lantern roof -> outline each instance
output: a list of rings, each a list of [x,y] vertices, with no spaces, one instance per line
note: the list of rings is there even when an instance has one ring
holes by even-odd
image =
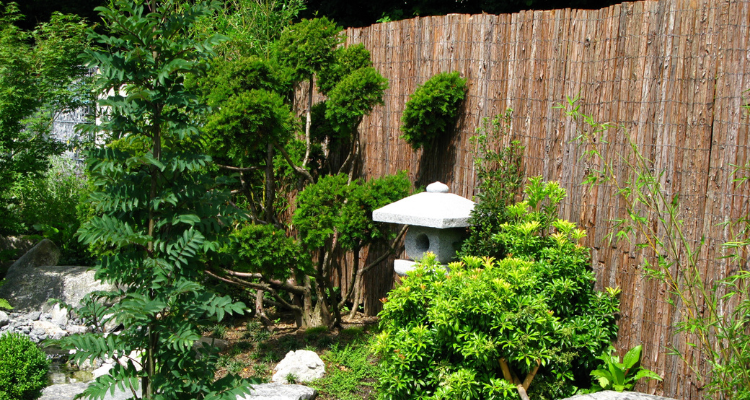
[[[475,205],[473,201],[449,192],[448,186],[439,182],[435,182],[427,186],[426,191],[405,198],[373,211],[373,221],[437,228],[440,229],[466,227],[470,226],[468,220]]]

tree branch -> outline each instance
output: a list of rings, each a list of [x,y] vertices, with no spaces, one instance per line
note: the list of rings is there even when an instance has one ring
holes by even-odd
[[[389,250],[385,253],[380,256],[374,261],[361,270],[363,274],[367,272],[385,259],[391,254],[395,254],[396,250],[394,245],[399,242],[406,232],[408,228],[408,225],[404,225],[400,231],[395,239],[389,245]]]
[[[284,148],[277,143],[274,143],[274,147],[280,152],[289,165],[291,167],[298,173],[307,179],[310,183],[314,183],[314,179],[308,170],[304,168],[295,165],[292,161],[290,157]]]
[[[217,166],[221,169],[230,170],[228,171],[245,172],[249,172],[254,171],[260,169],[257,167],[249,167],[245,168],[243,167],[225,166],[227,165],[214,164]]]

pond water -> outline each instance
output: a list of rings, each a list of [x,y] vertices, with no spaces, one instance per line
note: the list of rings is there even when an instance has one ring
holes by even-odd
[[[63,384],[81,382],[85,383],[93,380],[94,378],[93,373],[89,371],[83,371],[76,368],[69,367],[67,363],[67,356],[53,349],[44,349],[48,357],[51,361],[50,368],[47,377],[50,384]]]

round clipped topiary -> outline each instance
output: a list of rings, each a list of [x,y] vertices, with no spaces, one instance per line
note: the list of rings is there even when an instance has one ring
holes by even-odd
[[[442,133],[453,128],[459,113],[460,105],[466,95],[466,80],[461,78],[458,71],[442,73],[433,76],[422,85],[418,87],[407,102],[402,117],[402,138],[416,150],[422,147],[428,147],[432,140]]]
[[[14,333],[5,333],[0,338],[0,400],[30,400],[38,398],[41,394],[41,389],[45,387],[47,383],[46,377],[49,367],[49,361],[44,353],[25,335]]]

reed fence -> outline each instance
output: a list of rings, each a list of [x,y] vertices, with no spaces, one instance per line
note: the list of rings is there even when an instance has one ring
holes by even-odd
[[[706,240],[700,255],[702,271],[711,279],[721,279],[731,272],[721,257],[721,244],[729,239],[729,231],[719,223],[748,215],[750,188],[733,182],[733,165],[744,165],[749,159],[749,135],[744,93],[750,86],[750,0],[665,0],[625,3],[598,10],[573,10],[530,11],[504,15],[452,15],[411,19],[346,30],[348,44],[363,43],[371,52],[374,66],[391,82],[382,105],[361,123],[362,177],[370,178],[405,170],[421,186],[437,180],[447,183],[454,193],[471,198],[477,185],[469,138],[483,117],[490,117],[512,107],[512,138],[526,146],[524,158],[525,175],[559,181],[569,192],[559,215],[586,228],[599,290],[614,285],[622,289],[620,331],[617,346],[621,351],[644,343],[643,363],[664,377],[664,382],[642,385],[639,389],[685,400],[699,399],[704,396],[692,372],[678,358],[667,354],[669,344],[686,351],[689,358],[702,356],[689,350],[686,337],[672,335],[680,314],[669,304],[665,286],[643,277],[643,255],[631,245],[609,244],[605,237],[613,228],[611,220],[626,216],[621,202],[610,185],[591,189],[581,183],[592,166],[581,159],[583,149],[574,142],[579,127],[553,106],[565,102],[567,96],[579,96],[583,112],[626,128],[658,171],[663,171],[663,182],[670,194],[679,193],[686,234],[693,243]],[[400,137],[400,118],[406,101],[416,87],[438,72],[457,70],[468,80],[468,94],[456,132],[433,151],[414,151]],[[392,258],[366,277],[365,311],[374,314],[393,283]],[[607,139],[615,149],[626,150],[625,135],[611,133]]]

